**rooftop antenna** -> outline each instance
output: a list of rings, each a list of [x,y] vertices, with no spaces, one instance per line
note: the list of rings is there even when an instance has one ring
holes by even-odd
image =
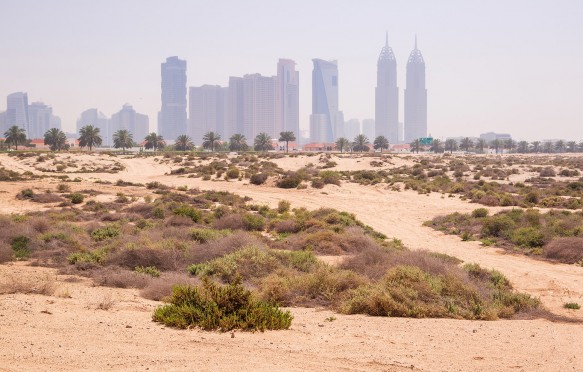
[[[417,36],[415,33],[415,49],[417,49]]]

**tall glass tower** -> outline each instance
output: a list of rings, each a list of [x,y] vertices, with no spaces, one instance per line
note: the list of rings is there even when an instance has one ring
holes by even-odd
[[[397,82],[397,70],[396,59],[392,49],[388,44],[388,32],[385,45],[382,49],[377,62],[377,86],[375,90],[375,136],[385,136],[393,145],[399,141],[398,130],[398,106],[399,102]]]
[[[404,136],[405,141],[409,143],[414,140],[427,136],[427,91],[425,85],[425,63],[421,52],[417,47],[417,37],[415,37],[415,48],[410,54],[407,64],[405,97]]]
[[[166,141],[174,141],[180,135],[187,133],[187,91],[186,60],[179,60],[177,56],[167,58],[166,62],[161,64],[161,101],[162,103],[161,110],[158,115],[158,133],[162,135]]]
[[[338,70],[336,61],[327,61],[319,59],[313,59],[314,66],[312,76],[312,114],[310,117],[310,138],[312,142],[316,142],[329,143],[335,141],[337,133],[344,123],[342,114],[339,110],[338,105]]]

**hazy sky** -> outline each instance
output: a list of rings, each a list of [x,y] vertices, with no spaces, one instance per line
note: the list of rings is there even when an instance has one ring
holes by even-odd
[[[436,137],[476,135],[486,131],[508,132],[518,139],[569,138],[583,141],[583,0],[567,0],[438,0],[281,1],[265,0],[226,1],[125,0],[0,0],[0,47],[0,112],[6,108],[5,95],[18,91],[28,92],[29,101],[44,101],[63,119],[64,129],[73,130],[79,113],[95,106],[109,116],[127,102],[150,117],[150,127],[155,130],[160,106],[160,64],[166,57],[176,55],[188,62],[188,85],[216,84],[227,85],[228,77],[254,73],[275,76],[278,57],[294,59],[300,72],[300,126],[307,129],[311,108],[311,58],[337,59],[339,68],[340,107],[346,118],[374,118],[374,90],[376,83],[376,62],[388,31],[390,44],[396,54],[400,95],[400,120],[403,120],[403,94],[406,62],[416,35],[426,63],[429,132]]]

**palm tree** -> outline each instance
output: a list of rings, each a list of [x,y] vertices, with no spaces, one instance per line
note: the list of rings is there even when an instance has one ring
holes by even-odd
[[[518,143],[517,150],[520,153],[527,153],[529,149],[529,145],[527,141],[521,141]]]
[[[50,128],[44,135],[44,144],[49,146],[52,151],[58,151],[67,148],[67,140],[66,136],[64,132],[57,128]]]
[[[473,140],[468,137],[464,137],[460,142],[460,147],[463,151],[468,152],[469,152],[470,148],[473,148],[474,146]]]
[[[389,147],[389,142],[387,138],[381,135],[376,137],[373,144],[375,149],[380,149],[381,154],[383,150],[384,149],[388,149]]]
[[[16,150],[18,150],[18,144],[25,144],[27,141],[26,133],[24,129],[14,125],[7,130],[4,134],[5,138],[5,142],[9,145],[14,145]]]
[[[543,143],[543,151],[548,153],[552,153],[553,151],[553,142],[549,141]]]
[[[234,134],[234,135],[230,137],[229,149],[232,151],[245,151],[249,148],[248,147],[245,136],[241,134]]]
[[[343,152],[344,150],[348,150],[350,146],[351,145],[349,140],[348,139],[344,137],[341,137],[337,139],[335,143],[337,151],[338,150],[340,150],[340,152]]]
[[[202,144],[203,148],[208,149],[210,148],[213,153],[216,145],[217,145],[221,138],[219,134],[214,132],[215,131],[211,131],[206,133],[203,137],[203,142]]]
[[[564,141],[562,140],[558,140],[555,144],[554,146],[556,150],[558,153],[562,153],[566,151],[565,150],[566,146]]]
[[[254,149],[257,151],[264,151],[273,150],[272,139],[267,133],[263,132],[258,134],[255,138],[254,143]]]
[[[364,152],[368,152],[369,150],[368,144],[370,144],[370,142],[366,135],[362,134],[358,134],[354,139],[354,142],[353,151]]]
[[[579,152],[583,152],[583,141],[582,141],[578,143],[577,148]]]
[[[453,153],[453,151],[457,150],[458,145],[456,140],[451,138],[445,141],[445,149],[446,151],[450,151],[450,153]]]
[[[486,140],[485,140],[481,138],[477,140],[475,147],[481,153],[483,153],[485,148],[487,144],[486,145]]]
[[[99,133],[100,129],[91,125],[87,125],[79,129],[79,145],[81,148],[88,147],[90,152],[94,146],[98,146],[102,144],[102,139]]]
[[[541,146],[541,142],[539,141],[535,141],[533,142],[532,143],[532,150],[535,154],[536,153],[540,152]]]
[[[119,130],[113,134],[113,140],[114,148],[122,148],[122,152],[125,152],[126,147],[127,148],[131,148],[134,144],[133,140],[133,136],[128,130],[122,129],[124,130]]]
[[[576,152],[577,143],[574,141],[569,141],[566,143],[567,149],[567,151],[572,153]]]
[[[440,140],[438,139],[433,139],[431,147],[431,151],[435,152],[433,153],[438,153],[443,152],[442,144]]]
[[[495,148],[496,155],[499,151],[499,150],[502,146],[503,145],[501,140],[497,139],[496,139],[492,141],[491,146]]]
[[[286,154],[288,151],[288,145],[290,141],[295,141],[296,139],[295,134],[291,131],[283,131],[285,132],[280,132],[280,136],[279,141],[285,141],[286,143]]]
[[[145,140],[145,144],[144,145],[145,149],[152,149],[155,151],[162,148],[166,146],[166,143],[161,135],[159,135],[154,132],[153,132],[149,134],[143,139]]]
[[[194,146],[194,142],[193,144],[191,137],[187,135],[183,134],[178,136],[175,142],[175,146],[176,150],[182,151],[186,151],[190,150],[195,147]]]
[[[516,143],[513,139],[509,138],[510,139],[505,140],[503,144],[504,148],[505,148],[511,152],[516,148]]]
[[[419,153],[419,152],[421,148],[421,141],[418,139],[416,139],[410,143],[410,150],[413,152]]]

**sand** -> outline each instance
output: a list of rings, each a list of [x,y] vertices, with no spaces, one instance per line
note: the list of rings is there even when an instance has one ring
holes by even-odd
[[[450,370],[583,370],[580,341],[583,335],[583,324],[555,323],[545,320],[465,321],[457,320],[380,318],[361,316],[346,316],[316,309],[293,308],[294,320],[291,330],[250,333],[223,334],[193,330],[181,331],[166,328],[150,321],[152,310],[160,304],[140,298],[137,291],[96,287],[84,280],[78,283],[65,282],[66,277],[58,276],[56,295],[49,296],[20,294],[0,295],[0,369],[17,370],[43,369],[66,370],[95,369],[132,370],[290,370]],[[546,307],[557,314],[583,320],[583,311],[564,310],[561,305],[567,302],[583,303],[583,269],[572,265],[554,264],[525,257],[505,254],[499,249],[482,247],[478,242],[462,242],[458,237],[445,235],[421,224],[432,217],[456,211],[469,212],[478,206],[439,194],[423,195],[408,191],[392,191],[383,186],[363,186],[345,183],[340,187],[329,185],[323,189],[287,190],[250,185],[246,182],[204,181],[200,179],[166,175],[173,165],[156,163],[152,158],[140,159],[118,159],[127,169],[117,174],[73,174],[85,181],[69,184],[75,189],[93,188],[111,193],[144,194],[144,189],[95,184],[91,180],[102,179],[114,182],[119,179],[142,183],[157,181],[170,185],[229,191],[253,198],[254,202],[274,206],[282,199],[290,201],[292,206],[309,208],[330,207],[351,212],[364,222],[379,231],[402,240],[410,249],[424,249],[451,254],[461,259],[503,272],[517,289],[540,297]],[[20,212],[45,207],[34,203],[15,200],[14,195],[25,186],[20,183],[0,183],[0,206],[3,213]],[[50,269],[17,265],[0,265],[0,278],[15,274],[23,277],[53,273]],[[277,159],[284,169],[297,169],[310,161],[316,164],[318,157]],[[0,163],[7,168],[34,171],[17,159],[0,154]],[[355,159],[333,159],[340,167],[351,169],[359,164]],[[40,188],[55,187],[56,181],[45,179],[28,184]],[[115,301],[110,311],[95,309],[107,296]],[[66,288],[72,298],[63,298],[57,294]],[[390,160],[397,166],[410,160]]]

